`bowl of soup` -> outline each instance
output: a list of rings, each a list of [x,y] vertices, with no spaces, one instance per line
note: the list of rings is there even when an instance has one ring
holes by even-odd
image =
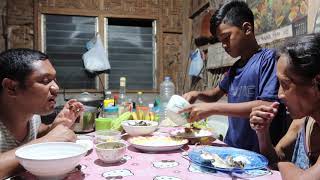
[[[124,142],[118,141],[120,142],[106,142],[97,144],[95,148],[98,158],[105,163],[115,163],[119,161],[124,157],[127,147],[127,146]]]
[[[137,136],[148,135],[154,132],[158,127],[158,122],[154,121],[144,120],[126,120],[128,121],[123,121],[122,124],[123,129],[131,136]]]

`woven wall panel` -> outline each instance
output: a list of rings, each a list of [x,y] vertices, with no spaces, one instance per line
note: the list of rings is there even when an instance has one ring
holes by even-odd
[[[46,7],[63,8],[69,8],[80,9],[95,10],[99,9],[99,6],[100,0],[39,0],[40,6],[41,7]]]
[[[107,10],[108,13],[120,15],[119,14],[127,15],[146,16],[154,16],[159,14],[159,12],[160,0],[103,0],[104,8],[102,9]]]
[[[182,11],[183,1],[181,0],[163,0],[163,3],[162,8],[163,32],[172,32],[181,33],[182,31]]]
[[[17,25],[10,25],[8,28],[8,49],[13,48],[28,48],[33,49],[33,40],[34,36],[33,25],[23,25],[25,26]]]
[[[5,28],[6,30],[6,16],[3,17],[5,18],[0,18],[0,34],[2,35],[6,33]],[[0,1],[0,14],[4,15],[7,13],[5,13],[7,9],[7,1]],[[6,47],[5,42],[6,44],[4,37],[5,36],[0,36],[0,52],[4,51],[5,49],[5,45]]]
[[[206,0],[192,0],[191,2],[191,6],[189,14],[189,16],[192,16],[194,14],[206,4],[210,1]]]
[[[33,0],[22,0],[24,1],[18,0],[11,0],[6,2],[8,3],[7,5],[9,10],[7,11],[8,15],[7,13],[8,20],[7,21],[8,25],[18,25],[33,24]]]
[[[176,88],[176,92],[180,91],[182,87],[184,75],[182,67],[181,50],[182,52],[182,34],[176,34],[164,33],[163,36],[163,42],[164,46],[163,55],[163,66],[164,70],[163,75],[165,76],[169,76],[172,78]]]

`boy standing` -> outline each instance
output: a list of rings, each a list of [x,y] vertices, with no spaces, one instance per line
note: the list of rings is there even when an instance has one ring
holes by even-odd
[[[192,104],[180,112],[190,112],[190,121],[205,118],[211,115],[227,115],[229,120],[229,127],[224,141],[230,146],[259,152],[258,140],[255,131],[250,128],[249,121],[249,116],[252,108],[263,104],[268,105],[277,100],[277,96],[279,85],[276,75],[276,54],[274,50],[266,49],[259,46],[255,38],[254,29],[254,17],[252,12],[246,3],[241,1],[232,1],[222,6],[212,17],[210,30],[212,34],[216,35],[226,52],[234,58],[241,57],[229,70],[224,78],[217,87],[212,89],[201,92],[197,91],[192,91],[183,95],[190,103],[194,103],[198,99],[207,102],[217,102],[223,95],[227,94],[228,98],[228,103],[202,103]],[[272,126],[270,131],[275,133],[273,139],[275,144],[280,139],[285,132],[279,132],[284,121],[272,121],[279,124]],[[278,116],[284,115],[281,108]],[[271,129],[276,127],[278,132],[275,132]]]

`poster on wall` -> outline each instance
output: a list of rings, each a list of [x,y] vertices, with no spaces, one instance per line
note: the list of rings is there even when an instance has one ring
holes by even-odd
[[[308,10],[308,33],[319,32],[320,32],[320,1],[318,0],[309,0],[308,3],[309,3]]]
[[[255,17],[255,31],[256,35],[263,36],[266,32],[269,35],[263,38],[261,38],[270,41],[301,34],[307,33],[307,24],[308,4],[308,0],[246,0],[247,3],[252,10]],[[292,30],[288,29],[292,28]]]
[[[314,23],[313,32],[316,33],[320,33],[320,10],[319,8],[315,18]]]

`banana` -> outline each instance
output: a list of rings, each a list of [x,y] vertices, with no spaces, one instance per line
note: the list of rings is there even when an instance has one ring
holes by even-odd
[[[155,116],[154,112],[149,112],[150,119],[151,121],[155,121]]]
[[[145,117],[144,112],[145,111],[139,110],[139,120],[144,120]]]
[[[133,118],[133,120],[138,120],[139,119],[137,113],[136,112],[132,112],[131,114]]]
[[[144,120],[151,120],[149,113],[147,113],[144,118]]]

